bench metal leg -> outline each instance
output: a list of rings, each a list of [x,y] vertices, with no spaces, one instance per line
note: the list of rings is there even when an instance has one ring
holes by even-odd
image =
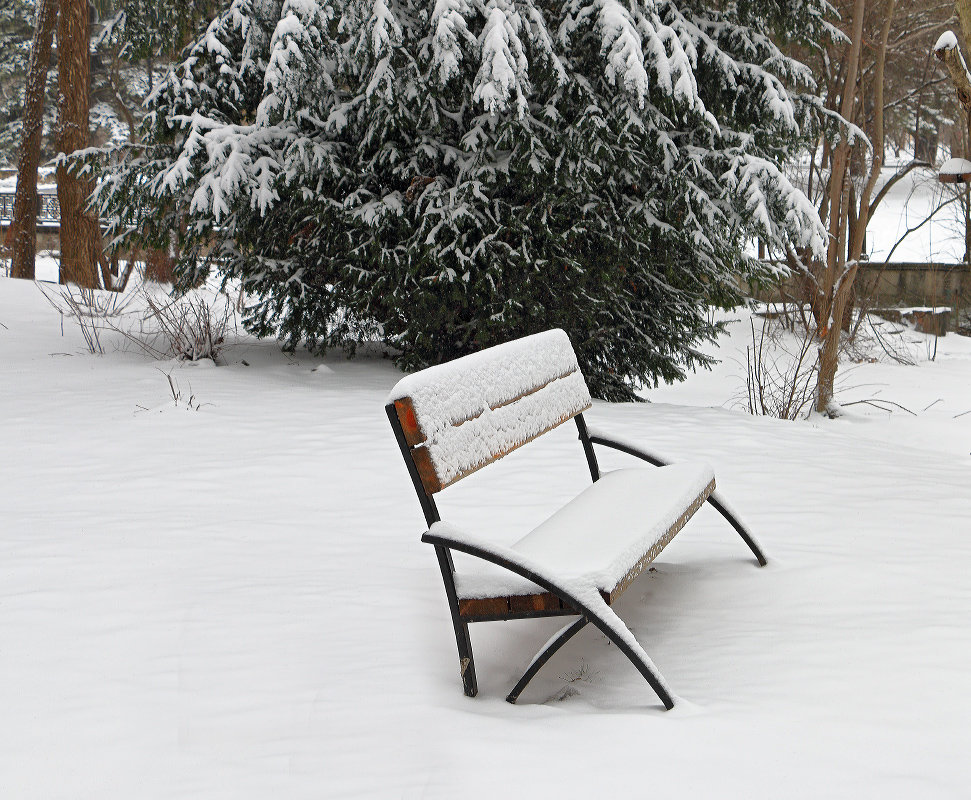
[[[473,655],[469,633],[468,623],[460,622],[455,622],[455,630],[460,666],[460,673],[463,684],[464,694],[469,697],[476,697],[478,690]]]
[[[540,652],[536,655],[519,681],[506,698],[507,702],[515,704],[521,693],[532,679],[539,671],[560,648],[583,628],[589,622],[585,617],[580,618],[561,629],[551,638]]]
[[[664,682],[653,663],[639,645],[636,650],[630,645],[625,636],[620,633],[621,628],[625,634],[631,635],[618,616],[601,599],[599,612],[590,620],[607,636],[630,661],[647,681],[659,698],[666,709],[670,710],[674,705],[674,701]],[[584,608],[590,613],[595,610],[585,604]]]
[[[524,577],[556,595],[566,604],[577,610],[585,620],[598,628],[631,662],[647,681],[667,709],[673,708],[674,701],[663,680],[653,663],[621,620],[593,587],[578,587],[578,592],[559,584],[553,576],[542,575],[515,560],[517,554],[510,550],[482,544],[473,544],[428,530],[421,539],[442,549],[450,548],[486,560]],[[450,573],[445,585],[452,587],[450,598],[456,596]],[[454,607],[457,617],[457,602]]]
[[[765,555],[758,543],[744,525],[729,508],[724,500],[714,491],[708,498],[707,502],[711,504],[732,526],[739,534],[745,543],[754,554],[760,566],[766,566],[767,560]]]
[[[471,643],[468,624],[460,618],[454,580],[454,569],[450,553],[446,547],[437,544],[435,548],[441,570],[451,614],[458,652],[461,678],[465,695],[469,697],[475,697],[478,692],[473,653]]]

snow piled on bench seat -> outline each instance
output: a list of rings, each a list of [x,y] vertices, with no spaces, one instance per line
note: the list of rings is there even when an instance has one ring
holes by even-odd
[[[629,468],[609,472],[512,546],[509,551],[519,560],[542,564],[547,573],[569,582],[575,579],[609,593],[638,566],[642,568],[657,555],[669,539],[667,533],[683,524],[685,512],[700,504],[714,486],[714,475],[711,467],[703,462],[654,468]],[[544,591],[533,583],[513,573],[487,563],[474,572],[456,573],[456,590],[461,599],[519,596]]]
[[[418,424],[427,438],[425,444],[443,487],[590,407],[591,398],[567,334],[563,330],[555,329],[496,346],[471,355],[406,376],[391,391],[387,402],[410,398]]]
[[[457,569],[454,576],[457,597],[461,600],[503,597],[520,597],[543,593],[547,591],[533,582],[517,574],[489,562],[479,561],[467,568]]]
[[[655,468],[629,468],[609,472],[515,544],[513,550],[540,560],[557,574],[582,575],[602,591],[609,592],[619,585],[646,555],[652,561],[667,542],[666,534],[680,527],[714,487],[714,472],[707,463],[691,463]]]

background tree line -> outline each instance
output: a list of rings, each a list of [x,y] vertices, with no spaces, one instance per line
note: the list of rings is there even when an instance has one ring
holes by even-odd
[[[442,188],[443,165],[427,158],[440,136],[489,141],[492,155],[524,149],[541,160],[558,145],[520,123],[533,113],[527,92],[568,66],[583,87],[606,54],[611,80],[596,87],[608,104],[627,103],[636,81],[614,94],[613,48],[637,46],[620,38],[551,57],[553,39],[536,28],[541,16],[559,14],[557,4],[444,2],[436,5],[434,36],[420,38],[432,10],[404,3],[302,3],[245,0],[174,3],[61,0],[53,55],[62,87],[88,86],[83,95],[109,107],[124,125],[100,142],[90,139],[87,108],[65,104],[56,127],[60,151],[71,152],[112,139],[125,145],[102,148],[100,209],[110,218],[112,237],[178,255],[177,278],[193,282],[216,260],[256,296],[249,323],[260,334],[280,332],[288,343],[339,344],[364,325],[386,337],[410,367],[458,354],[554,320],[545,310],[559,305],[568,319],[586,319],[581,334],[605,396],[630,397],[630,388],[705,362],[692,343],[715,332],[699,312],[703,306],[737,301],[731,277],[763,270],[746,255],[745,241],[756,235],[801,278],[821,346],[817,410],[830,408],[841,330],[852,308],[855,276],[866,249],[866,224],[892,183],[933,161],[941,144],[953,153],[968,152],[968,118],[947,82],[942,65],[961,75],[943,56],[933,59],[934,43],[956,20],[964,0],[842,0],[783,4],[631,3],[628,7],[692,42],[695,71],[705,77],[697,96],[730,134],[689,141],[686,124],[703,131],[677,92],[650,96],[653,117],[622,111],[646,129],[674,124],[664,138],[573,140],[579,165],[595,153],[608,170],[622,165],[605,206],[629,211],[597,219],[607,243],[626,242],[605,267],[601,251],[575,260],[576,234],[550,227],[550,215],[528,225],[529,242],[541,232],[566,239],[508,272],[498,265],[528,251],[512,240],[499,241],[486,229],[506,220],[498,205],[481,220],[466,216],[440,245],[427,246],[443,228],[406,230],[401,222]],[[787,225],[795,208],[770,173],[722,173],[746,191],[748,220],[718,203],[719,188],[698,178],[714,165],[703,158],[654,164],[646,153],[729,152],[741,143],[783,168],[809,163],[795,173],[826,229],[822,250]],[[261,135],[278,135],[281,124],[294,126],[300,146],[330,151],[311,169],[298,158],[287,166],[228,179],[219,157],[208,173],[185,145],[221,125],[252,126],[269,105]],[[27,84],[21,115],[21,176],[39,161],[37,105],[52,116],[43,44],[56,0],[38,0],[32,48],[23,48],[29,0],[4,0],[0,24],[12,32],[0,54],[18,67]],[[57,180],[69,218],[62,250],[62,278],[86,285],[104,284],[99,225],[85,208],[94,184],[60,165]],[[543,205],[581,187],[596,196],[601,185],[574,171],[571,184],[555,181],[511,203],[506,234]],[[326,129],[350,109],[370,115],[356,142],[375,151],[354,167],[335,158],[350,142]],[[510,73],[484,90],[470,43],[482,45],[502,18],[498,51]],[[215,150],[253,164],[286,157],[275,142],[228,138]],[[491,123],[447,131],[441,127],[463,104],[492,92]],[[495,250],[480,272],[442,265],[477,238]],[[790,104],[793,126],[778,126],[751,89],[767,87]],[[547,276],[523,277],[537,261],[567,264],[568,285],[554,290]],[[412,176],[395,167],[395,148],[415,147],[416,137],[427,139]],[[656,87],[670,79],[671,60],[654,52],[643,63]],[[152,96],[147,125],[139,131],[140,107],[174,60],[177,79]],[[506,197],[513,186],[480,160],[476,186],[490,185]],[[885,154],[893,149],[913,156],[887,182],[882,176]],[[174,192],[157,191],[159,178],[175,166],[191,177]],[[289,17],[299,22],[287,45],[296,58],[278,52],[279,24]],[[14,275],[31,277],[26,219]],[[80,50],[55,46],[73,39],[91,41],[90,72],[82,75]],[[341,219],[334,209],[369,192],[371,206]],[[630,238],[634,206],[649,210],[643,239]],[[648,265],[642,277],[616,279],[632,256]],[[716,238],[701,217],[728,213],[724,235]],[[208,120],[206,130],[171,125],[191,111]],[[751,86],[718,70],[733,61],[742,75],[757,75]],[[0,110],[15,102],[9,79],[0,84]],[[426,245],[395,245],[422,230]],[[415,308],[428,320],[428,331],[415,332]],[[708,210],[681,197],[717,198]],[[566,24],[585,3],[565,2]],[[359,39],[340,28],[354,17]],[[585,216],[590,206],[579,202],[568,214]],[[519,117],[503,116],[513,95]],[[664,356],[643,359],[635,354],[650,348]],[[397,193],[404,203],[394,212],[387,202]],[[621,124],[607,113],[602,131]],[[343,71],[351,46],[355,67]],[[599,301],[585,281],[605,291]],[[627,320],[608,312],[627,308]],[[203,188],[210,205],[197,202]]]
[[[13,222],[4,243],[11,252],[11,273],[13,277],[33,279],[36,252],[37,167],[59,153],[70,154],[117,140],[137,141],[142,104],[181,47],[203,27],[217,6],[208,0],[185,3],[134,0],[2,0],[0,23],[5,34],[0,56],[0,150],[0,161],[14,162],[14,143],[16,147],[17,189]],[[112,286],[111,267],[104,252],[99,219],[87,208],[94,184],[91,176],[73,172],[64,160],[57,165],[57,191],[61,214],[60,281],[88,287]]]

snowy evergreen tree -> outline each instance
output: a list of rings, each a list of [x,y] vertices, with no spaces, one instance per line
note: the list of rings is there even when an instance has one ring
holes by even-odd
[[[343,0],[233,0],[150,98],[148,149],[114,150],[103,157],[122,160],[99,189],[104,215],[114,218],[115,234],[159,246],[175,235],[183,280],[191,283],[214,264],[258,299],[249,309],[248,323],[259,334],[279,333],[287,345],[333,346],[370,332],[399,350],[402,367],[415,368],[552,326],[568,330],[595,394],[629,400],[638,385],[681,377],[686,369],[706,362],[696,343],[715,334],[708,307],[738,301],[737,278],[764,270],[744,249],[756,235],[776,247],[824,249],[825,233],[812,206],[784,177],[779,166],[797,147],[814,104],[810,71],[780,51],[778,40],[812,41],[827,34],[826,0],[775,0],[713,4],[687,0]]]

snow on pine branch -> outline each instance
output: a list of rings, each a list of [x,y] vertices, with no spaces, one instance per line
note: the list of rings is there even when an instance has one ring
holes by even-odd
[[[464,58],[462,50],[463,45],[470,45],[475,42],[475,37],[470,33],[466,20],[473,12],[467,0],[437,0],[432,15],[430,25],[430,40],[431,46],[430,59],[433,71],[437,72],[440,80],[443,84],[460,74],[460,65]]]
[[[788,130],[797,131],[796,103],[784,86],[782,78],[806,86],[815,86],[811,69],[782,53],[770,37],[709,15],[696,17],[688,17],[672,2],[662,3],[662,15],[679,34],[682,41],[697,42],[698,52],[693,53],[692,64],[700,57],[719,72],[722,81],[726,87],[737,91],[746,83],[755,90],[753,95],[760,105]]]
[[[280,166],[275,156],[277,142],[288,138],[289,131],[285,128],[250,125],[225,125],[209,119],[196,112],[190,118],[178,117],[172,120],[188,129],[184,146],[173,164],[159,175],[158,191],[176,195],[195,184],[190,205],[191,214],[211,214],[216,224],[230,213],[237,195],[248,195],[250,205],[263,213],[279,198],[274,185]],[[201,175],[196,180],[196,160],[202,157],[206,159]]]
[[[506,0],[490,0],[486,7],[487,19],[479,40],[481,48],[481,63],[473,89],[473,99],[481,103],[485,110],[491,114],[499,114],[513,97],[517,115],[522,118],[525,114],[530,88],[526,52],[519,35],[523,28],[523,21],[514,5]]]
[[[315,83],[319,79],[329,83],[326,67],[318,60],[323,47],[323,34],[333,16],[333,9],[328,5],[322,8],[315,0],[285,0],[271,40],[270,53],[264,77],[264,96],[257,110],[257,123],[263,125],[269,124],[274,114],[286,119],[293,119],[295,111],[304,104],[305,88],[304,81]]]
[[[365,35],[358,46],[358,57],[368,63],[375,63],[364,95],[368,98],[378,96],[386,103],[392,103],[394,99],[394,72],[391,62],[391,50],[402,37],[402,30],[397,20],[385,0],[374,0],[371,14],[365,25]],[[366,55],[362,52],[366,44],[370,47]]]
[[[776,165],[763,158],[746,153],[738,155],[728,170],[723,174],[722,179],[729,188],[742,198],[749,224],[769,239],[776,239],[782,232],[797,248],[808,248],[818,258],[825,258],[828,235],[815,207],[805,194],[792,184]],[[773,209],[777,206],[784,210],[781,215]]]
[[[844,138],[851,147],[861,143],[867,152],[872,152],[872,144],[864,130],[840,115],[838,111],[827,108],[823,100],[816,95],[800,94],[798,100],[818,116],[821,121],[836,128],[836,132],[833,137],[833,144],[834,148]]]

